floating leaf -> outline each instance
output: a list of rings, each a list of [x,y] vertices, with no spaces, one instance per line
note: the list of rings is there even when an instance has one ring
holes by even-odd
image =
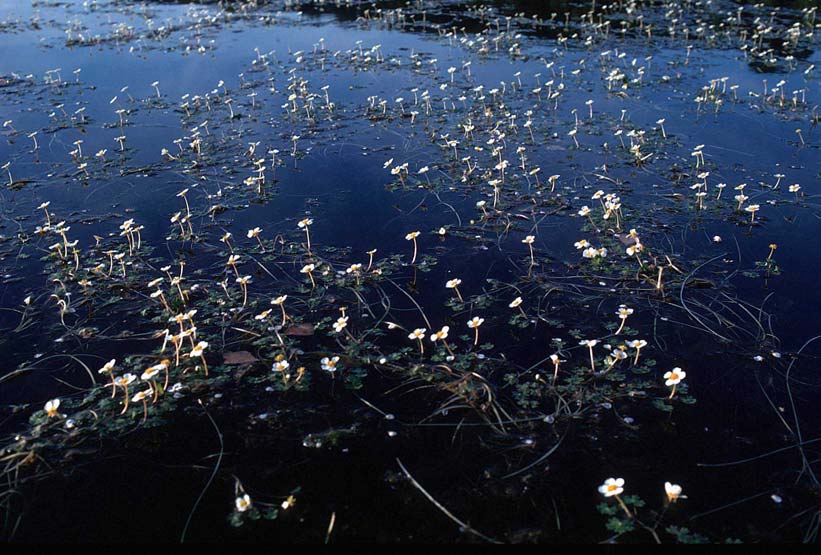
[[[224,352],[223,355],[225,365],[241,365],[252,364],[260,360],[251,353],[247,351],[236,351],[234,352]]]
[[[290,336],[310,336],[314,335],[315,329],[314,325],[309,323],[299,323],[301,324],[296,324],[289,327],[284,331],[284,334]]]

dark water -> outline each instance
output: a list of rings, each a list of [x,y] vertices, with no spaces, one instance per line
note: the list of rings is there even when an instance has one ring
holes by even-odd
[[[0,338],[4,538],[20,541],[367,541],[640,542],[677,541],[667,526],[684,527],[708,541],[815,541],[819,518],[818,317],[819,234],[816,45],[812,5],[757,6],[729,2],[610,7],[580,3],[377,2],[377,9],[353,2],[226,3],[0,2],[0,115],[4,122],[0,162],[11,161],[0,196]],[[187,359],[172,372],[182,391],[165,391],[144,422],[140,400],[123,415],[97,369],[114,357],[118,371],[138,374],[162,359],[160,330],[177,327],[146,284],[183,259],[190,298],[173,312],[197,308],[197,338],[208,341],[208,378]],[[634,531],[608,528],[596,505],[620,508],[596,490],[608,476],[625,478],[625,495],[641,496]],[[586,338],[598,338],[597,371],[608,365],[602,345],[644,338],[643,365],[631,366],[634,350],[605,377],[591,379]],[[65,220],[79,260],[48,253],[60,233],[37,234],[46,200],[52,223]],[[234,511],[238,483],[262,513],[294,496],[295,503],[270,521]],[[281,312],[268,300],[285,294],[291,323],[314,324],[313,334],[278,338]],[[250,281],[246,307],[221,238],[226,231]],[[621,197],[620,230],[591,196],[599,189]],[[633,227],[645,246],[642,270],[615,236]],[[118,226],[130,217],[140,226],[141,251],[130,254]],[[297,384],[270,370],[278,354],[307,371]],[[171,215],[185,210],[182,189],[188,189],[193,236],[181,237]],[[508,165],[497,209],[492,209],[497,145]],[[572,244],[583,239],[609,250],[607,257],[591,263]],[[688,373],[673,399],[662,375],[676,366]],[[370,249],[383,276],[344,273],[351,264],[367,264]],[[309,262],[330,270],[313,290],[301,267]],[[428,338],[446,324],[455,361]],[[343,306],[356,341],[331,332]],[[634,309],[623,335],[614,335],[620,303]],[[243,183],[264,157],[264,190]],[[667,505],[665,481],[681,484],[687,497]],[[755,219],[732,199],[743,182]],[[126,254],[127,277],[110,261],[107,248]],[[455,277],[467,302],[459,305],[443,283]],[[425,326],[424,356],[405,335]],[[322,356],[344,358],[334,375],[320,369]],[[478,347],[465,321],[485,317]],[[693,184],[708,182],[704,209],[698,209]],[[47,418],[42,405],[57,397],[62,417]],[[252,362],[237,366],[225,360],[237,351],[253,354]],[[561,354],[560,389],[551,385],[555,352]],[[296,222],[309,216],[312,252]],[[406,233],[420,231],[416,265]],[[628,151],[635,130],[643,163]],[[265,251],[245,232],[259,226]],[[401,182],[386,165],[410,167]],[[666,260],[663,289],[656,289],[656,273]],[[590,205],[597,229],[577,211]],[[527,318],[507,306],[518,295]],[[73,303],[61,322],[57,299]],[[704,168],[690,154],[703,144]],[[534,235],[534,267],[524,237]],[[522,171],[518,146],[525,147],[527,171]],[[199,132],[203,154],[190,145]],[[270,307],[269,321],[252,318]],[[177,298],[168,278],[164,295]],[[425,489],[453,519],[423,495]],[[408,331],[387,330],[389,320]]]

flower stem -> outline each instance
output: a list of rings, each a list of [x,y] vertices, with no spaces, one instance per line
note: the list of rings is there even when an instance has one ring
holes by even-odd
[[[629,518],[633,518],[633,515],[622,499],[621,500],[620,496],[616,495],[615,497],[628,517]]]

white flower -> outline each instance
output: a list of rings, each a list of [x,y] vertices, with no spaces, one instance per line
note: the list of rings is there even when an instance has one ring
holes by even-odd
[[[289,362],[285,360],[281,360],[283,361],[278,361],[274,362],[272,366],[272,370],[278,372],[283,372],[289,368],[290,366]]]
[[[115,380],[116,385],[121,387],[125,387],[135,381],[136,376],[130,373],[127,373],[120,377]]]
[[[678,366],[671,371],[669,371],[664,374],[665,384],[667,386],[671,386],[679,384],[686,376],[686,372],[682,371]]]
[[[112,359],[104,365],[98,372],[100,374],[112,372],[116,363],[116,359]]]
[[[151,396],[153,393],[152,387],[147,389],[139,392],[132,396],[131,401],[134,402],[140,402]]]
[[[669,483],[671,482],[664,482],[665,490],[667,497],[670,502],[674,502],[679,498],[686,498],[686,496],[682,495],[682,488],[680,485]]]
[[[624,305],[620,305],[620,306],[616,314],[620,319],[626,319],[629,315],[633,314],[634,310],[630,308],[628,308]]]
[[[204,350],[208,347],[208,343],[204,341],[200,341],[192,350],[189,355],[191,358],[203,356]]]
[[[321,359],[321,366],[322,370],[331,372],[335,372],[339,358],[337,355],[332,358],[325,357]]]
[[[258,321],[262,321],[266,319],[270,314],[272,311],[272,309],[268,309],[254,316],[254,319]]]
[[[625,482],[623,478],[608,478],[600,487],[599,485],[598,491],[606,497],[610,497],[620,495],[623,491],[623,486]]]
[[[623,360],[627,358],[627,354],[621,349],[614,349],[611,353],[611,357],[615,360],[613,361],[618,361]]]
[[[426,330],[425,328],[418,328],[408,335],[409,340],[420,340],[424,339]]]
[[[60,399],[56,398],[48,401],[45,405],[44,409],[48,417],[55,417],[59,416],[58,410],[61,403]]]
[[[251,508],[252,504],[250,496],[247,494],[241,495],[243,496],[238,496],[235,500],[235,507],[238,512],[244,512]]]
[[[165,365],[157,364],[145,370],[139,378],[144,381],[148,381],[152,379],[164,369],[166,368]]]
[[[638,242],[633,245],[627,248],[625,253],[629,256],[633,256],[644,249],[644,246],[640,243]]]
[[[346,316],[347,317],[342,317],[338,318],[336,322],[333,325],[334,331],[338,333],[342,331],[347,325],[348,317]]]

